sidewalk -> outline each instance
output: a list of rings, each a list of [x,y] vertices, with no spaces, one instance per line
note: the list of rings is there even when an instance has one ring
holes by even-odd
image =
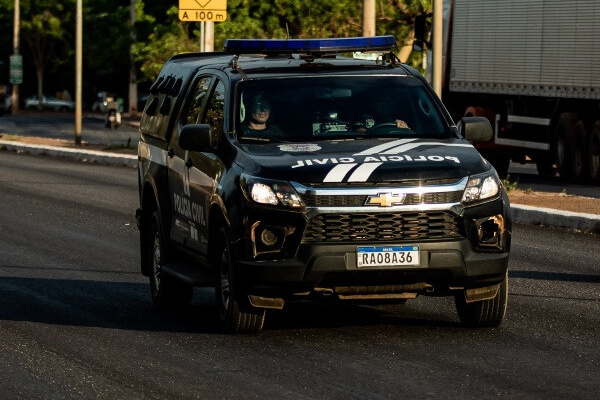
[[[594,233],[600,233],[600,215],[570,212],[548,208],[536,207],[513,203],[511,206],[513,222],[571,229]],[[0,139],[0,150],[37,155],[44,155],[68,158],[86,162],[137,167],[137,155],[125,154],[113,152],[55,146],[24,143]]]

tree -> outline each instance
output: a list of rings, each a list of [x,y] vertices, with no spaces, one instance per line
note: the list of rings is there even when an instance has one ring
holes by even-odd
[[[312,2],[304,0],[280,0],[276,2],[267,2],[259,0],[228,0],[227,20],[215,25],[215,49],[222,48],[226,38],[287,38],[346,37],[362,35],[362,4],[356,0],[321,0]],[[174,54],[199,50],[199,24],[194,22],[182,22],[178,20],[177,8],[173,7],[166,12],[153,0],[144,1],[153,12],[157,12],[165,22],[160,24],[151,13],[141,16],[144,21],[137,28],[152,26],[151,33],[144,35],[138,33],[138,38],[147,38],[136,43],[136,56],[141,65],[141,70],[144,77],[149,80],[155,79],[165,61]],[[432,8],[431,0],[378,0],[377,5],[377,34],[393,34],[400,44],[411,46],[414,20],[416,16]],[[407,61],[416,67],[420,66],[421,54],[415,54]]]
[[[138,41],[134,46],[134,51],[137,60],[141,63],[140,68],[143,77],[149,80],[154,80],[160,71],[163,64],[173,55],[187,52],[198,51],[199,47],[199,41],[190,30],[191,26],[190,23],[179,21],[178,16],[178,8],[173,6],[166,11],[168,19],[164,25],[156,24],[153,16],[145,14],[142,6],[138,9],[136,26],[140,29],[150,26],[154,26],[146,41]],[[138,33],[136,37],[140,38],[145,36]]]
[[[65,22],[71,20],[72,13],[63,4],[52,1],[26,1],[21,3],[23,8],[21,23],[21,37],[29,50],[36,71],[37,81],[37,93],[40,100],[44,92],[44,75],[46,67],[51,59],[54,70],[64,63],[63,55],[70,53],[68,46],[69,33],[65,28]],[[67,1],[71,6],[73,1]]]
[[[125,96],[128,87],[130,66],[129,49],[131,43],[130,0],[94,0],[84,2],[83,15],[84,19],[83,52],[83,60],[84,90],[89,98],[95,98],[97,91],[106,91],[121,96]]]

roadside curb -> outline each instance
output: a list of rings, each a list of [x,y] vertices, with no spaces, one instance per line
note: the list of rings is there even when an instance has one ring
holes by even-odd
[[[547,208],[538,207],[516,204],[511,204],[511,214],[514,222],[538,225],[557,227],[594,233],[600,233],[600,215],[564,211]]]
[[[66,148],[55,146],[44,146],[40,145],[19,143],[11,141],[0,140],[0,149],[4,149],[10,151],[35,155],[43,155],[73,159],[78,161],[94,163],[100,163],[112,165],[123,165],[133,167],[137,166],[138,155],[132,155],[108,152],[92,150],[88,150],[72,148]]]
[[[600,233],[600,215],[570,212],[546,208],[528,206],[517,204],[511,204],[511,214],[514,222],[563,228],[595,233]],[[67,158],[85,162],[136,167],[138,159],[137,155],[131,155],[91,150],[57,147],[59,146],[45,146],[0,140],[0,149],[21,153],[36,155],[44,155]]]

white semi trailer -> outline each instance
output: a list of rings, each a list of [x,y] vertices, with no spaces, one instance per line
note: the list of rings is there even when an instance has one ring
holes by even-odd
[[[557,172],[563,177],[600,183],[600,0],[444,0],[444,81],[442,98],[454,116],[476,115],[487,116],[495,129],[494,140],[480,147],[480,151],[493,163],[501,174],[505,174],[510,160],[521,162],[535,162],[540,173],[545,175]]]

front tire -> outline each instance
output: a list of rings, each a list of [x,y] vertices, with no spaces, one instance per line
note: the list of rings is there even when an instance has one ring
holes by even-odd
[[[465,325],[472,327],[498,327],[504,320],[506,313],[508,297],[508,270],[504,279],[500,285],[498,292],[494,298],[488,300],[466,303],[464,292],[456,295],[455,298],[456,307],[460,321]]]
[[[236,273],[234,265],[234,256],[231,250],[231,243],[230,236],[226,227],[223,227],[219,233],[218,240],[218,246],[214,261],[218,277],[218,281],[215,293],[221,324],[225,331],[231,333],[253,333],[261,331],[264,325],[266,310],[254,307],[249,302]]]
[[[153,212],[146,249],[149,253],[146,259],[149,264],[148,268],[150,285],[150,289],[152,300],[155,306],[160,309],[173,309],[186,307],[191,301],[193,291],[192,287],[163,274],[162,268],[169,260],[167,245],[158,212]]]

